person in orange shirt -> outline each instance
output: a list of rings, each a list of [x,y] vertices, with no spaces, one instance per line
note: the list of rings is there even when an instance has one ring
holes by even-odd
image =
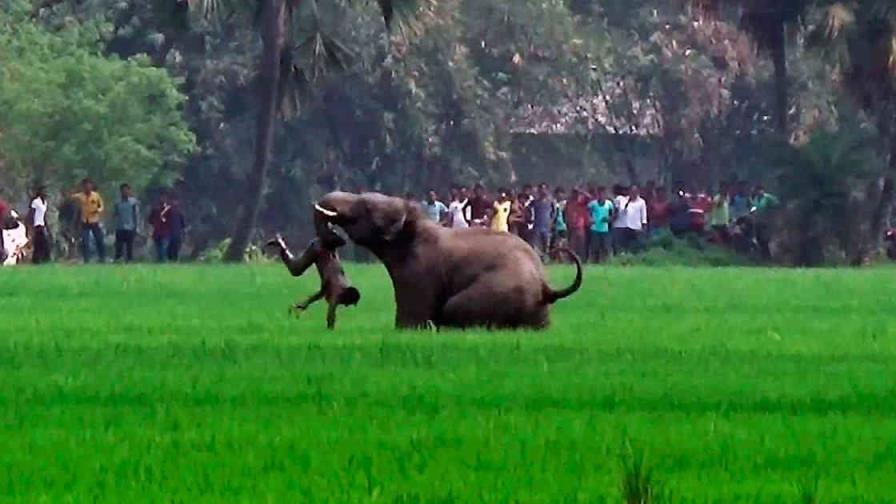
[[[588,225],[589,214],[587,208],[587,195],[579,188],[574,188],[571,197],[566,206],[566,223],[568,227],[569,245],[572,251],[581,258],[586,258],[586,232]]]
[[[81,191],[72,195],[72,199],[78,203],[80,211],[81,237],[81,244],[82,254],[85,264],[90,262],[90,240],[92,235],[100,264],[105,262],[105,246],[103,230],[101,224],[102,217],[104,210],[104,202],[99,193],[95,191],[95,185],[87,177],[81,181]]]

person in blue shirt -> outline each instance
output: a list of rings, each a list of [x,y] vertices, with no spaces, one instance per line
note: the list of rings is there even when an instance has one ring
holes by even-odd
[[[132,191],[130,185],[126,183],[120,186],[120,192],[121,198],[114,204],[114,214],[116,227],[115,236],[115,262],[123,260],[130,263],[134,258],[133,253],[134,243],[140,222],[141,222],[139,201],[132,195]]]
[[[448,213],[448,207],[443,202],[439,201],[436,191],[431,189],[428,192],[426,201],[420,202],[426,215],[433,221],[441,224]]]
[[[588,204],[590,227],[590,234],[589,249],[586,254],[586,260],[590,260],[593,258],[595,262],[601,262],[605,260],[609,257],[611,249],[610,230],[610,222],[612,221],[615,211],[613,203],[606,198],[606,187],[598,187],[596,191],[595,198]]]
[[[729,205],[729,215],[730,223],[736,222],[743,217],[747,217],[750,213],[751,204],[749,190],[747,183],[743,181],[739,181],[736,188],[731,197]]]

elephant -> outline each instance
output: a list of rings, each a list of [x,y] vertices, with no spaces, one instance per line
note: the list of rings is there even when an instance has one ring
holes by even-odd
[[[569,287],[559,290],[549,288],[540,258],[530,246],[517,236],[482,228],[452,229],[443,227],[426,216],[419,204],[404,199],[371,192],[365,193],[333,192],[323,196],[314,206],[314,222],[317,235],[324,240],[334,240],[335,228],[341,228],[354,243],[371,251],[385,266],[393,284],[396,306],[396,328],[419,328],[431,325],[440,328],[544,329],[549,325],[549,310],[552,304],[575,293],[582,286],[582,266],[575,254],[569,252],[576,266],[576,278]]]

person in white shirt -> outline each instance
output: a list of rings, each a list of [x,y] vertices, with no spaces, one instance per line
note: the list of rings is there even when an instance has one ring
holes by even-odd
[[[25,250],[29,241],[27,235],[26,227],[21,221],[18,214],[14,210],[10,210],[3,222],[0,222],[0,233],[2,233],[2,239],[0,243],[5,248],[0,255],[3,259],[2,266],[13,266],[18,264],[25,256]]]
[[[455,187],[452,191],[452,200],[448,207],[449,226],[456,229],[464,229],[469,227],[470,215],[470,208],[468,199],[463,196],[461,189]]]
[[[640,249],[642,232],[647,228],[648,217],[646,201],[640,195],[640,191],[637,185],[632,185],[627,198],[623,205],[619,207],[620,211],[624,237],[622,247],[623,249],[634,253]]]
[[[32,263],[37,264],[49,262],[51,258],[51,246],[50,235],[46,220],[46,216],[48,207],[46,186],[41,186],[36,189],[34,197],[30,204],[28,221],[31,225],[32,235],[31,239],[33,246]]]
[[[613,200],[614,211],[612,225],[612,246],[613,254],[617,255],[624,251],[627,235],[627,230],[625,218],[625,212],[629,199],[626,188],[617,184],[613,189],[615,196]]]

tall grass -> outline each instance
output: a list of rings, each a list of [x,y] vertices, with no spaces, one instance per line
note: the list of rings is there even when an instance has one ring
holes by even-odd
[[[623,473],[621,487],[621,491],[625,504],[658,504],[661,500],[659,483],[655,477],[652,469],[649,465],[643,452],[632,447],[630,440],[626,439],[621,459]]]
[[[786,502],[820,496],[816,486],[795,488],[794,482],[822,480],[825,502],[886,502],[893,499],[892,475],[896,472],[896,271],[786,271],[759,269],[589,268],[582,293],[555,306],[551,329],[543,333],[395,332],[391,288],[380,267],[351,266],[348,272],[363,294],[359,307],[340,311],[336,332],[326,332],[324,306],[315,306],[297,320],[287,314],[288,305],[317,287],[312,275],[295,280],[279,267],[57,267],[0,272],[0,502],[48,502],[627,502]],[[570,281],[573,272],[564,266],[551,271],[557,285]],[[631,453],[620,462],[618,448],[633,439]]]

